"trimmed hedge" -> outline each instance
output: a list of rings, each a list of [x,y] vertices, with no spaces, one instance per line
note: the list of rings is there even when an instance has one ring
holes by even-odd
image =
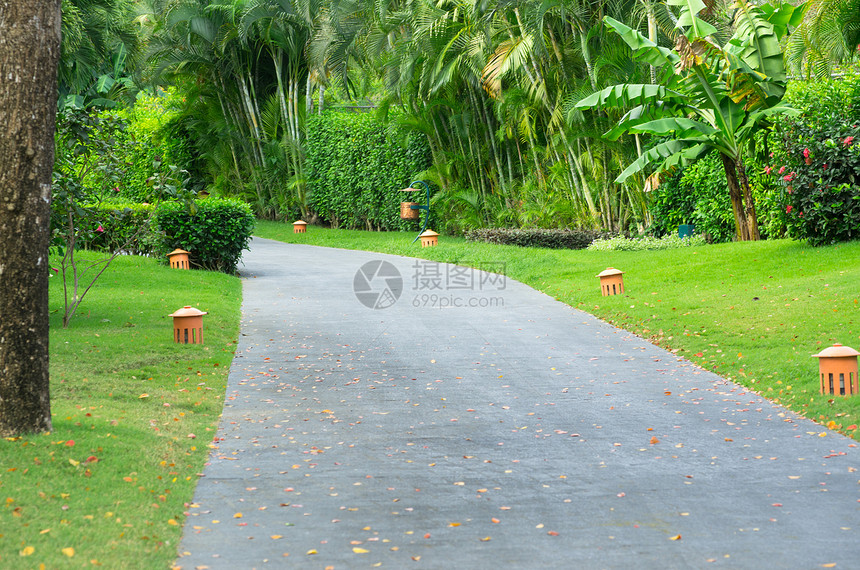
[[[307,118],[306,163],[311,210],[323,221],[337,227],[357,228],[371,230],[416,230],[416,222],[400,219],[400,201],[410,201],[411,197],[399,191],[430,165],[429,148],[425,137],[386,129],[373,115],[332,111]]]
[[[188,250],[191,265],[204,269],[235,273],[243,250],[248,249],[250,238],[256,222],[249,205],[239,200],[229,199],[208,198],[190,203],[168,202],[158,205],[151,226],[155,239],[153,254],[162,259],[166,259],[166,255],[177,248]]]
[[[537,247],[553,249],[585,249],[596,239],[609,237],[611,233],[593,230],[567,229],[547,229],[486,228],[468,231],[465,235],[467,241],[482,242],[505,245],[512,245],[524,247]]]

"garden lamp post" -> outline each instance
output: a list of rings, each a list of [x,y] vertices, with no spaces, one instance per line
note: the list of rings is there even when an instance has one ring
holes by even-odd
[[[416,184],[421,184],[426,192],[426,205],[423,205],[415,203],[408,203],[408,210],[426,210],[426,214],[424,222],[418,236],[410,243],[413,243],[419,239],[421,235],[428,227],[430,216],[430,189],[428,184],[421,180],[412,181],[407,188],[400,190],[402,192],[413,192],[420,191],[420,189],[412,187]],[[404,210],[406,207],[402,205],[401,208],[401,217],[404,217]]]

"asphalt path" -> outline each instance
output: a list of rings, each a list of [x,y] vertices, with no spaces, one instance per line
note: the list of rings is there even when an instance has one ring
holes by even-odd
[[[477,270],[396,256],[281,243],[255,238],[243,259],[244,296],[241,335],[229,377],[224,410],[211,455],[190,506],[176,565],[183,568],[414,569],[673,568],[860,568],[860,452],[853,442],[641,339],[503,276],[504,258]]]

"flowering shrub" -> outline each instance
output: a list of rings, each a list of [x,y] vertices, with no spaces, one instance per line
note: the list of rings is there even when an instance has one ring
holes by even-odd
[[[782,206],[791,237],[808,240],[812,245],[821,245],[856,239],[860,239],[860,73],[854,73],[841,83],[825,82],[820,84],[812,83],[805,85],[802,95],[808,106],[800,116],[780,124],[781,148],[775,150],[774,163],[765,168],[765,172],[775,178],[783,187]]]
[[[618,236],[605,239],[595,239],[586,249],[594,251],[630,251],[653,250],[674,249],[683,247],[698,246],[706,245],[706,240],[701,234],[697,234],[682,238],[672,234],[668,234],[660,238],[656,238],[649,236],[638,238],[627,238],[622,236]]]

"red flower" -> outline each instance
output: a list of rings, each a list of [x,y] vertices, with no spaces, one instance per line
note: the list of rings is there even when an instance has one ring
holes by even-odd
[[[788,205],[786,208],[786,213],[791,213],[793,206],[792,205]]]
[[[803,153],[804,158],[809,158],[810,154],[810,152],[808,148],[804,148]]]
[[[764,170],[765,173],[767,174],[771,174],[772,170],[772,167],[770,166],[766,166]]]
[[[786,168],[787,167],[783,166],[778,170],[778,174],[782,175],[785,172]]]
[[[105,231],[101,224],[96,229],[95,231],[98,233],[102,233]]]
[[[786,174],[783,178],[784,181],[789,182],[794,178],[795,174],[796,173],[792,172],[787,175]]]
[[[848,146],[853,143],[854,138],[853,136],[848,136],[842,141],[844,146]]]

